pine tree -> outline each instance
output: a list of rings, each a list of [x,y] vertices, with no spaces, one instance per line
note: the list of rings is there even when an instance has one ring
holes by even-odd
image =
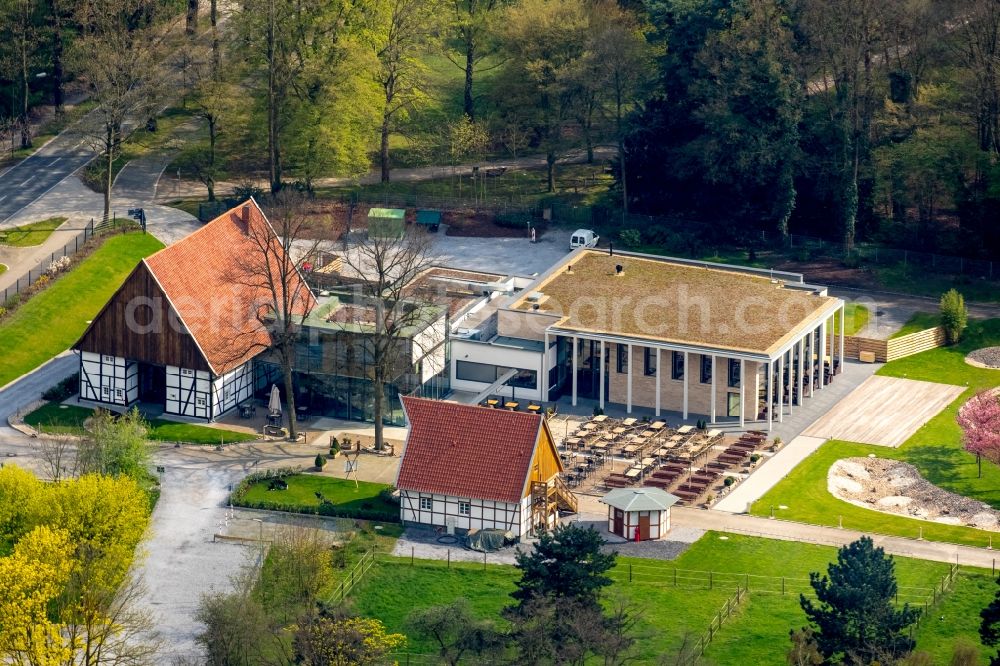
[[[829,564],[827,576],[814,572],[810,574],[811,584],[816,593],[817,603],[800,594],[800,603],[814,629],[817,646],[828,662],[849,658],[864,664],[887,656],[899,657],[912,650],[914,642],[902,631],[917,619],[919,611],[906,604],[898,611],[894,606],[897,589],[893,558],[885,555],[883,548],[876,548],[870,538],[863,537],[839,550],[836,563]]]
[[[516,566],[521,572],[521,578],[516,583],[517,589],[510,594],[518,602],[517,611],[533,600],[543,598],[570,599],[597,606],[601,590],[613,582],[605,573],[615,565],[616,554],[600,552],[603,541],[599,533],[591,528],[583,528],[569,524],[557,526],[551,533],[543,533],[530,553],[518,552]]]

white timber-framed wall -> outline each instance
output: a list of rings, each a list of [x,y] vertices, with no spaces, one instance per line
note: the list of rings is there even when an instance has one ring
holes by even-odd
[[[242,402],[252,397],[254,388],[254,376],[253,361],[251,360],[224,374],[211,380],[211,402],[210,419],[216,419]]]
[[[468,497],[461,497],[407,490],[400,490],[400,517],[404,524],[413,523],[445,528],[451,534],[454,530],[487,529],[498,529],[512,532],[517,537],[530,533],[530,497],[525,497],[518,503],[512,503]]]
[[[165,412],[170,414],[208,420],[212,418],[212,390],[213,378],[209,372],[167,365],[166,370],[166,396],[164,408]]]
[[[79,396],[84,400],[122,406],[129,406],[138,400],[138,363],[121,357],[83,351],[80,355]]]

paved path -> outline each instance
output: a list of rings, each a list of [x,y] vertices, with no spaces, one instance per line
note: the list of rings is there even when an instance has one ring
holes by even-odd
[[[799,436],[789,442],[774,455],[767,459],[746,479],[737,485],[735,489],[714,505],[715,510],[734,513],[742,513],[748,511],[751,505],[785,477],[800,463],[819,448],[827,440],[822,438]]]
[[[673,525],[728,532],[782,540],[812,543],[839,547],[866,535],[871,536],[875,543],[894,555],[987,568],[994,566],[1000,558],[1000,554],[993,550],[899,537],[869,534],[865,532],[813,525],[717,511],[678,507],[671,512]]]
[[[391,178],[392,182],[414,182],[454,177],[459,174],[467,176],[473,174],[473,167],[488,168],[506,167],[510,169],[540,169],[546,166],[545,155],[532,155],[516,158],[491,160],[452,166],[429,166],[391,169]],[[184,199],[203,199],[208,195],[205,187],[200,181],[170,179],[164,182],[157,195],[159,201],[166,202]],[[364,185],[380,183],[380,171],[374,170],[359,179],[343,178],[320,178],[315,181],[315,187],[344,187],[360,184]],[[586,162],[586,150],[576,148],[557,160],[557,164],[577,164]],[[598,163],[612,159],[617,153],[617,148],[613,146],[597,146],[594,150],[594,161]],[[219,196],[227,196],[238,183],[225,181],[218,181],[215,189]]]

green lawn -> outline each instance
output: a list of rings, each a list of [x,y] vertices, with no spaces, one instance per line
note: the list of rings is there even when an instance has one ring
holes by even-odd
[[[1000,344],[1000,319],[971,322],[962,342],[955,346],[935,349],[886,364],[877,374],[951,384],[970,387],[959,398],[923,426],[898,449],[838,441],[828,441],[753,505],[750,513],[769,516],[771,506],[786,505],[787,509],[774,509],[780,518],[825,525],[837,525],[841,516],[845,528],[914,537],[922,530],[924,538],[982,546],[988,545],[990,535],[1000,537],[999,533],[900,517],[861,508],[835,498],[827,490],[827,472],[832,463],[841,458],[874,454],[881,457],[903,460],[916,466],[929,481],[951,491],[974,498],[1000,509],[1000,467],[984,461],[980,479],[975,457],[962,450],[960,429],[955,420],[956,410],[979,389],[996,386],[1000,378],[995,370],[976,368],[965,363],[964,356],[973,349]]]
[[[845,306],[845,317],[847,324],[845,331],[845,335],[854,335],[865,328],[869,322],[870,312],[866,306],[856,303],[847,303]],[[837,335],[840,331],[840,315],[839,311],[834,316],[834,330]]]
[[[42,245],[54,231],[68,219],[64,217],[53,217],[48,219],[42,220],[0,231],[0,244],[15,247],[25,247]]]
[[[935,327],[940,325],[940,313],[935,313],[916,312],[912,315],[897,332],[890,336],[890,339],[901,337],[913,333]]]
[[[979,614],[992,600],[998,588],[996,580],[987,573],[971,573],[963,572],[959,577],[952,593],[948,595],[920,626],[916,635],[918,651],[926,651],[932,656],[934,664],[949,664],[954,643],[961,640],[978,647],[983,658],[994,651],[981,645],[978,633],[979,621]]]
[[[350,480],[307,474],[301,474],[284,477],[289,487],[285,490],[268,490],[269,481],[265,480],[251,485],[243,499],[248,502],[274,502],[286,505],[299,505],[305,507],[318,507],[321,503],[316,494],[318,492],[331,502],[341,508],[350,510],[362,508],[362,504],[369,504],[381,511],[398,513],[398,505],[387,502],[380,497],[380,492],[390,486],[383,484]],[[327,464],[338,464],[334,461]]]
[[[796,592],[808,589],[808,572],[822,570],[836,557],[836,548],[709,532],[674,562],[620,557],[608,599],[625,596],[643,609],[639,627],[638,663],[655,663],[658,656],[676,649],[686,632],[699,637],[734,590],[735,581],[750,573],[750,596],[718,636],[706,655],[710,662],[721,664],[754,663],[782,663],[788,644],[788,630],[805,623]],[[511,603],[508,595],[518,574],[514,567],[467,562],[447,564],[440,561],[416,560],[412,567],[408,558],[382,558],[352,595],[353,608],[363,615],[380,618],[390,630],[406,633],[405,618],[412,609],[447,603],[463,595],[481,617],[496,618],[502,607]],[[896,557],[901,601],[923,599],[928,587],[941,579],[949,569],[946,564]],[[918,633],[922,645],[943,645],[952,639],[946,628],[925,639]],[[407,650],[416,654],[433,652],[431,642],[411,637]],[[709,569],[716,573],[713,589],[689,579],[686,586],[684,576],[700,576],[703,583]],[[780,576],[788,577],[787,594],[780,595]],[[674,568],[681,570],[681,587],[673,586]],[[631,564],[634,582],[627,581]],[[764,592],[769,586],[779,593]]]
[[[156,441],[179,442],[210,445],[219,444],[228,444],[254,440],[257,436],[246,433],[160,419],[150,419],[148,435],[149,439]],[[27,424],[43,432],[55,434],[80,434],[84,432],[83,424],[93,413],[94,409],[49,402],[30,413],[23,418]]]
[[[4,352],[0,357],[0,386],[31,370],[67,349],[77,341],[87,325],[141,259],[164,246],[151,235],[133,233],[110,237],[87,258],[64,275],[58,278],[52,286],[31,298],[0,324],[0,347]]]

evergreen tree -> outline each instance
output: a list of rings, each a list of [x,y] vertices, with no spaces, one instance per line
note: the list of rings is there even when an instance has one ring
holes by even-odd
[[[519,604],[514,610],[521,610],[534,599],[544,598],[569,599],[596,606],[601,590],[613,582],[605,573],[615,565],[616,554],[600,552],[603,541],[598,532],[591,528],[583,528],[571,524],[558,526],[551,532],[543,533],[530,553],[518,552],[515,566],[521,571],[521,578],[516,583],[517,589],[510,594]]]
[[[999,589],[994,599],[980,614],[982,621],[979,630],[981,640],[984,645],[992,647],[1000,646],[1000,591]],[[1000,666],[1000,651],[992,657],[990,662],[991,666]],[[997,579],[998,585],[1000,585],[1000,578]]]
[[[854,661],[867,664],[886,656],[899,657],[911,651],[915,642],[902,632],[918,618],[919,611],[906,604],[898,611],[894,606],[897,587],[892,556],[886,556],[882,548],[876,548],[868,536],[839,549],[837,562],[829,564],[827,576],[812,571],[810,578],[818,602],[800,596],[800,603],[814,629],[817,647],[828,662]]]

